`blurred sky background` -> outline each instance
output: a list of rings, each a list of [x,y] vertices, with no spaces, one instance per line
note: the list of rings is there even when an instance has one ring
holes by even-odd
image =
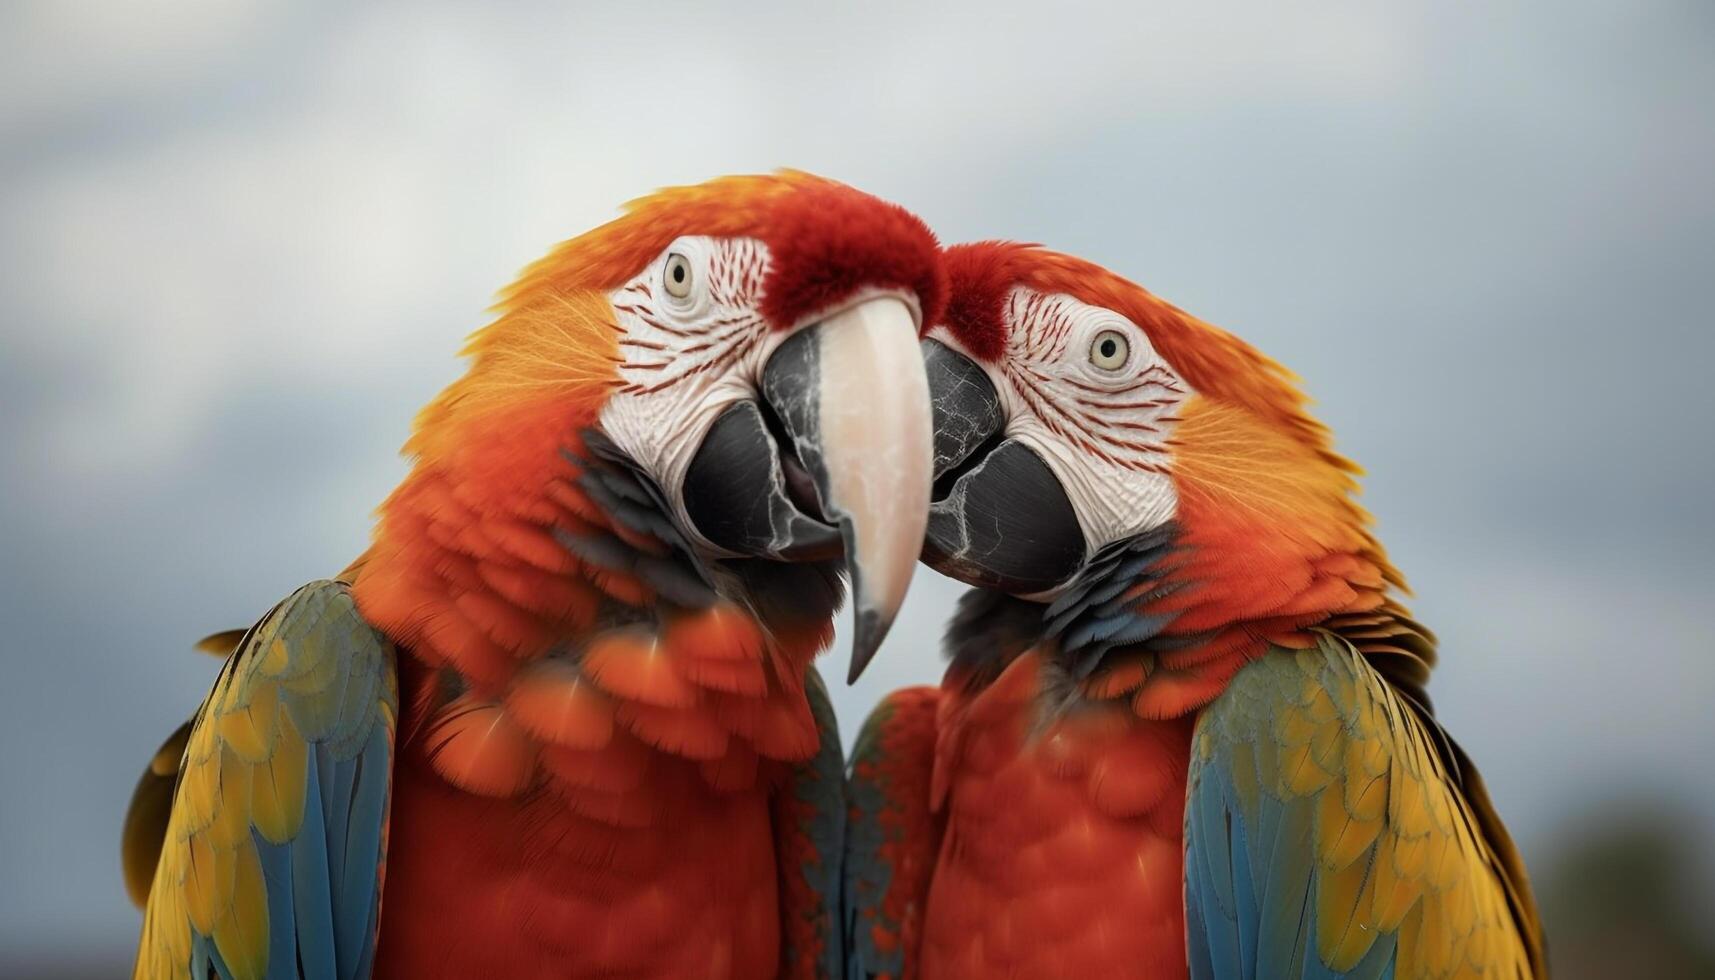
[[[0,699],[0,976],[119,975],[140,921],[123,896],[118,865],[119,820],[135,778],[160,739],[197,704],[218,665],[189,648],[205,632],[247,624],[300,583],[336,572],[366,544],[371,511],[405,470],[397,452],[415,410],[461,370],[453,354],[499,287],[552,244],[611,217],[618,203],[662,185],[790,165],[840,178],[918,210],[945,240],[1014,236],[1086,255],[1244,336],[1300,373],[1342,448],[1369,469],[1365,499],[1443,649],[1431,690],[1444,721],[1476,759],[1540,883],[1562,976],[1582,975],[1618,918],[1651,956],[1680,938],[1692,963],[1715,877],[1715,519],[1715,392],[1715,6],[1704,0],[1516,3],[1243,2],[973,5],[526,4],[96,3],[48,0],[0,5],[0,610],[5,672]],[[960,587],[923,571],[906,613],[863,683],[835,694],[848,735],[884,689],[939,677],[939,627]]]

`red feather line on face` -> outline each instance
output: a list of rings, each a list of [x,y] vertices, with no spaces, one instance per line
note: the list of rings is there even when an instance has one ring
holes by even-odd
[[[1177,403],[1184,390],[1160,365],[1151,365],[1122,389],[1097,388],[1069,376],[1054,376],[1040,367],[1068,356],[1066,346],[1075,321],[1070,306],[1059,299],[1036,291],[1022,293],[1009,288],[1003,311],[1008,331],[1008,352],[1000,363],[1010,387],[1050,431],[1088,454],[1120,467],[1156,473],[1167,473],[1166,451],[1161,439],[1138,438],[1138,434],[1160,435],[1160,428],[1146,423],[1114,422],[1103,418],[1104,411],[1131,406],[1156,404],[1163,407]],[[1144,397],[1153,391],[1159,395],[1154,400]]]
[[[629,337],[621,339],[620,346],[635,348],[625,367],[628,372],[651,372],[648,381],[631,381],[621,389],[628,394],[653,394],[695,375],[728,370],[768,328],[768,322],[761,314],[747,312],[710,319],[707,333],[678,348]],[[708,290],[714,308],[742,309],[747,297],[755,295],[769,265],[762,251],[746,240],[729,248],[717,249],[710,258]],[[693,336],[659,312],[647,279],[637,279],[616,296],[615,309],[635,316],[652,328],[677,337],[688,338]]]
[[[951,247],[943,255],[953,293],[944,322],[968,353],[1005,367],[1010,326],[1019,311],[1009,310],[1008,298],[1019,284],[1044,295],[1067,294],[1085,303],[1115,311],[1143,329],[1153,347],[1196,394],[1180,410],[1168,442],[1169,468],[1179,492],[1180,554],[1170,580],[1187,586],[1160,598],[1138,597],[1151,614],[1177,613],[1170,632],[1206,635],[1203,641],[1143,663],[1115,661],[1087,681],[1087,692],[1101,698],[1131,697],[1139,715],[1168,718],[1193,709],[1219,693],[1235,671],[1270,642],[1295,648],[1309,644],[1309,626],[1352,627],[1352,642],[1371,656],[1399,664],[1402,681],[1423,679],[1434,660],[1433,639],[1389,593],[1406,585],[1371,532],[1371,517],[1356,502],[1358,468],[1332,449],[1328,430],[1309,415],[1293,375],[1243,341],[1168,304],[1137,285],[1085,260],[1018,243],[987,242]],[[1092,440],[1075,431],[1067,436],[1090,452]]]

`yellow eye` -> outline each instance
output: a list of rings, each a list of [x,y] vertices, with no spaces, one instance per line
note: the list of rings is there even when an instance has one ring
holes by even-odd
[[[664,287],[669,295],[678,299],[683,299],[691,293],[693,277],[691,261],[681,253],[672,253],[667,258],[664,269]]]
[[[1091,363],[1102,370],[1111,371],[1117,370],[1124,366],[1129,356],[1129,343],[1123,334],[1114,330],[1104,330],[1097,334],[1091,345],[1089,355]]]

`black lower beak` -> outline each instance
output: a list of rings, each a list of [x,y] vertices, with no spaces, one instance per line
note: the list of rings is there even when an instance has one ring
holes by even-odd
[[[923,560],[936,570],[967,583],[1021,595],[1042,593],[1066,582],[1084,565],[1087,551],[1081,525],[1060,480],[1038,454],[1016,439],[1004,438],[1005,414],[998,394],[984,370],[969,358],[934,340],[923,344],[934,415],[936,482],[922,554]]]
[[[731,405],[716,419],[691,463],[684,481],[685,510],[698,531],[710,542],[736,554],[788,561],[815,561],[839,558],[843,548],[840,531],[822,520],[810,501],[803,500],[803,491],[794,492],[793,470],[802,464],[789,456],[782,458],[785,444],[771,433],[758,402],[746,400]]]

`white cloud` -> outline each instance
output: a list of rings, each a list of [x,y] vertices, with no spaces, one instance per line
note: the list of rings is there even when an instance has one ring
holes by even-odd
[[[130,99],[164,95],[217,69],[232,66],[275,25],[288,5],[264,0],[137,0],[131,3],[108,0],[27,0],[7,5],[0,34],[0,125],[50,122],[54,114],[75,111],[102,99]]]
[[[483,293],[459,295],[439,269],[437,240],[448,234],[420,168],[405,149],[350,120],[223,131],[47,174],[28,195],[13,248],[25,268],[17,271],[39,317],[53,320],[55,329],[32,331],[26,343],[86,360],[101,383],[96,397],[60,403],[50,444],[89,455],[64,461],[76,467],[158,465],[222,398],[245,384],[288,386],[298,377],[357,384],[403,346],[429,344],[451,349],[458,333],[426,334],[414,320],[440,304],[460,304],[473,314],[484,304]]]
[[[537,12],[511,22],[476,8],[363,8],[310,45],[272,52],[275,92],[212,127],[185,126],[93,158],[74,157],[26,175],[14,191],[23,203],[14,226],[26,300],[60,326],[30,341],[93,360],[101,396],[60,405],[44,442],[81,475],[110,477],[173,455],[202,418],[241,385],[363,379],[401,354],[424,363],[424,347],[451,355],[457,334],[479,325],[488,294],[550,243],[606,218],[618,203],[661,184],[788,164],[824,168],[855,181],[929,189],[958,182],[988,156],[1037,139],[1021,122],[1094,126],[1135,113],[1300,86],[1325,93],[1378,84],[1401,64],[1398,27],[1354,3],[1313,18],[1257,6],[1234,24],[1195,5],[1154,9],[1141,20],[1118,3],[1081,19],[1047,20],[975,7],[960,11],[820,12],[792,6],[743,20],[697,5],[640,13],[631,5]],[[183,3],[135,7],[41,4],[22,16],[36,62],[19,65],[46,106],[133,97],[208,70],[217,89],[257,66],[231,61],[274,17],[266,6]]]

